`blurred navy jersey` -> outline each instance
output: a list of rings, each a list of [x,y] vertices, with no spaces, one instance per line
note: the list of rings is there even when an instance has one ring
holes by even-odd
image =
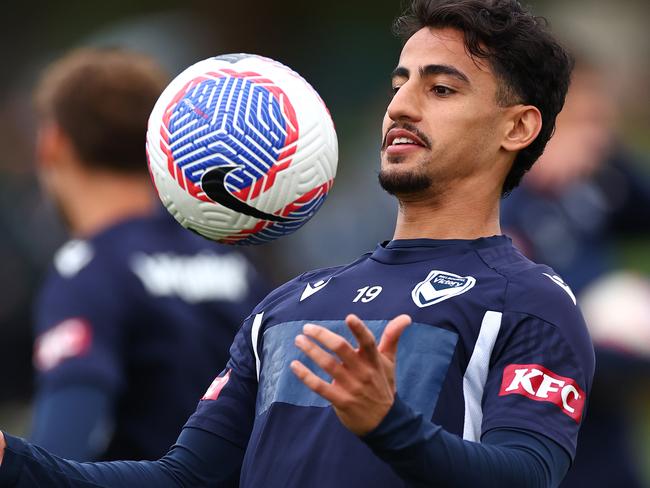
[[[479,442],[486,433],[500,428],[533,432],[555,441],[573,459],[580,425],[584,416],[594,370],[593,348],[572,292],[550,268],[532,263],[518,252],[507,237],[499,236],[469,241],[402,240],[383,245],[349,265],[307,273],[277,289],[256,307],[235,338],[227,367],[212,384],[186,426],[206,430],[246,449],[241,475],[241,486],[358,486],[389,487],[406,486],[389,465],[374,455],[369,446],[342,426],[328,402],[304,386],[292,373],[288,364],[297,358],[320,374],[324,374],[295,347],[293,340],[307,322],[316,322],[354,341],[343,320],[348,313],[357,313],[379,338],[389,319],[406,312],[414,319],[400,340],[397,361],[397,387],[400,398],[417,413],[466,440]]]
[[[39,397],[77,386],[97,388],[110,395],[114,428],[104,458],[154,459],[166,452],[206,387],[228,360],[228,349],[242,321],[268,290],[247,259],[236,250],[210,242],[185,230],[164,211],[151,216],[131,219],[112,226],[88,240],[68,242],[55,256],[54,269],[50,272],[37,303],[34,358]]]
[[[529,258],[548,263],[579,293],[597,279],[620,266],[615,242],[622,237],[647,234],[650,229],[650,180],[645,172],[641,170],[643,164],[619,146],[601,165],[594,174],[565,188],[558,188],[556,193],[548,193],[537,189],[525,181],[502,201],[501,220],[506,233],[513,236],[517,244]]]

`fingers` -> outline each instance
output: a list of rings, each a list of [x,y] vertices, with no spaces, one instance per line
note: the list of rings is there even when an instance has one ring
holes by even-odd
[[[398,342],[403,332],[412,322],[410,316],[403,314],[391,320],[387,325],[382,336],[378,349],[381,354],[393,362],[395,361]]]
[[[349,314],[345,319],[348,326],[356,338],[359,345],[359,350],[366,354],[368,358],[375,362],[379,362],[379,357],[374,336],[359,317],[353,314]]]
[[[358,361],[355,350],[347,340],[341,336],[321,326],[313,324],[306,324],[303,328],[303,333],[307,336],[316,340],[334,353],[348,366],[353,367]]]
[[[290,367],[293,373],[310,389],[333,404],[336,404],[340,402],[342,398],[342,394],[338,391],[337,387],[329,383],[316,375],[298,360],[295,360],[290,363]]]
[[[323,349],[303,335],[298,335],[295,339],[295,345],[300,349],[321,368],[329,375],[333,378],[340,378],[340,375],[342,367],[341,363],[331,354],[323,350]]]
[[[358,342],[360,352],[373,363],[378,363],[380,354],[394,362],[397,351],[397,344],[402,333],[411,323],[411,317],[404,314],[396,317],[387,324],[378,347],[373,334],[358,316],[351,314],[345,318],[346,323]],[[313,324],[307,324],[302,328],[305,335],[316,340],[336,354],[347,367],[354,368],[359,366],[361,359],[358,353],[346,339],[324,327]]]
[[[329,402],[344,426],[354,433],[361,435],[370,431],[378,425],[393,405],[395,394],[395,363],[394,358],[399,338],[402,332],[411,322],[410,317],[403,315],[391,320],[387,325],[378,349],[373,333],[356,315],[348,315],[344,320],[360,346],[356,349],[343,337],[323,327],[307,323],[303,328],[303,333],[296,337],[295,342],[298,348],[319,367],[332,377],[331,383],[320,377],[298,360],[291,361],[290,368],[306,387]],[[383,348],[392,358],[384,357],[379,348]]]

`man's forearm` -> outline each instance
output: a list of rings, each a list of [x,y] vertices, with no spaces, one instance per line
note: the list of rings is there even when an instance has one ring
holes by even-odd
[[[109,392],[97,386],[71,385],[66,387],[40,392],[35,403],[33,427],[29,441],[34,444],[44,448],[55,455],[68,459],[79,461],[88,461],[99,459],[107,446],[96,442],[97,434],[101,433],[100,437],[110,437],[106,431],[113,422],[111,406],[114,400]]]
[[[402,478],[415,486],[470,486],[488,488],[504,486],[531,488],[557,486],[563,477],[570,464],[569,456],[561,447],[549,440],[519,431],[494,431],[485,437],[482,444],[463,440],[417,415],[397,397],[394,406],[379,427],[363,438],[375,454],[391,465]]]
[[[4,457],[0,470],[0,486],[19,488],[44,486],[53,487],[87,487],[94,486],[117,487],[129,486],[152,487],[214,486],[237,487],[244,449],[218,436],[193,428],[185,428],[168,454],[158,461],[122,461],[95,463],[80,463],[59,458],[50,454],[45,450],[12,436],[7,436],[3,439]]]

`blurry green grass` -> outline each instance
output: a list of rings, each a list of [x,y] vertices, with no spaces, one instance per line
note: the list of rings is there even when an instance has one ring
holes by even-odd
[[[650,237],[627,239],[619,243],[619,257],[624,268],[627,269],[637,271],[650,277]],[[650,222],[648,224],[650,227]]]

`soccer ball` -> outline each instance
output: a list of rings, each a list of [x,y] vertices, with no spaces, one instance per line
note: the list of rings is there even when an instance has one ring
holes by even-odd
[[[192,65],[175,78],[160,96],[149,118],[147,136],[147,154],[150,173],[159,196],[168,211],[185,227],[215,241],[232,244],[260,244],[293,232],[309,220],[322,205],[333,183],[338,159],[337,138],[332,120],[326,107],[316,91],[298,74],[277,61],[251,54],[230,54],[207,59]]]

